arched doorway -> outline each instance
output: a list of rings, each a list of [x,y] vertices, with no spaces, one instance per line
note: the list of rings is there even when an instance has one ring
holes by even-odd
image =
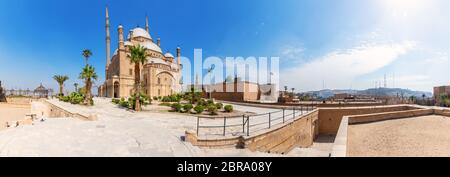
[[[115,98],[119,98],[119,83],[117,80],[115,83],[114,81],[114,85],[113,96]]]

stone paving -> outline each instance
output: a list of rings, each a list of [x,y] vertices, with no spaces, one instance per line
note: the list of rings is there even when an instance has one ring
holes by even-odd
[[[46,119],[45,122],[36,122],[31,126],[23,126],[0,131],[0,156],[42,156],[61,157],[59,156],[80,157],[102,156],[111,157],[199,157],[203,156],[224,157],[238,157],[255,156],[259,157],[270,156],[280,156],[280,155],[252,152],[246,149],[240,150],[232,148],[218,149],[204,149],[193,146],[189,143],[181,141],[181,138],[184,134],[186,130],[194,130],[196,125],[196,117],[178,114],[155,112],[150,111],[135,113],[120,108],[110,103],[110,99],[95,98],[95,107],[87,107],[63,103],[56,100],[49,100],[54,104],[79,113],[97,115],[99,121],[85,121],[69,118],[62,118]],[[234,105],[236,110],[249,111],[258,113],[273,111],[269,109]],[[306,156],[304,153],[299,155]]]

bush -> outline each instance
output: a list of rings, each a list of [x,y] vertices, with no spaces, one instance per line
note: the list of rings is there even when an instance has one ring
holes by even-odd
[[[214,105],[209,105],[207,108],[208,112],[212,115],[217,115],[217,107]]]
[[[130,108],[129,102],[124,100],[125,99],[121,99],[119,103],[120,106],[126,108]]]
[[[172,95],[170,96],[165,96],[160,100],[163,102],[180,102],[182,97],[179,95]]]
[[[153,99],[154,100],[159,100],[158,97],[154,96]]]
[[[121,99],[117,99],[113,98],[112,101],[112,103],[117,104],[119,104],[120,100]]]
[[[151,104],[152,100],[151,101],[150,97],[146,96],[146,95],[141,93],[140,95],[139,93],[139,100],[141,107],[144,106]],[[135,109],[136,97],[137,96],[133,96],[128,99],[129,107],[127,108],[134,109]]]
[[[189,112],[193,109],[193,105],[191,104],[187,104],[183,106],[183,108],[185,112]]]
[[[74,92],[72,93],[67,96],[60,96],[58,97],[60,101],[67,102],[73,104],[79,104],[83,103],[84,99],[85,99],[84,95],[83,95],[80,93]],[[93,103],[93,100],[92,101]]]
[[[224,107],[225,111],[226,112],[230,113],[234,111],[234,109],[232,105],[227,105]]]
[[[205,99],[200,99],[197,103],[197,105],[206,106],[207,106],[207,103]]]
[[[212,100],[208,100],[207,103],[209,105],[214,104],[214,101]]]
[[[173,105],[171,106],[174,112],[180,112],[182,109],[182,105],[179,103],[173,103],[175,104],[171,104]]]
[[[224,105],[221,103],[216,103],[215,105],[218,110],[219,110],[223,109]]]
[[[204,112],[204,107],[201,105],[196,105],[198,106],[194,107],[194,111],[198,114],[200,114]]]
[[[85,97],[81,94],[76,92],[71,93],[68,97],[68,101],[72,104],[80,104],[84,101]]]

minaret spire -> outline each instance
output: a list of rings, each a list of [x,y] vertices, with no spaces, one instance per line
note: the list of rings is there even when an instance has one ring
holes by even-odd
[[[149,28],[148,15],[146,15],[146,30],[148,34],[149,32]]]
[[[107,76],[107,71],[110,64],[110,26],[109,15],[108,6],[106,6],[106,78]]]

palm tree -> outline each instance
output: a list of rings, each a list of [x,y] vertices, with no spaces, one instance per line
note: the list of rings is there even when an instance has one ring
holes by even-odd
[[[131,46],[129,50],[130,50],[131,55],[128,56],[129,59],[130,57],[131,63],[135,64],[135,90],[135,111],[141,111],[140,100],[140,85],[141,87],[140,80],[140,64],[142,64],[142,65],[146,63],[148,59],[147,58],[148,54],[146,52],[145,48],[139,45],[135,46]]]
[[[93,55],[91,51],[88,49],[86,49],[82,51],[82,54],[85,59],[85,62],[87,66],[88,64],[88,59]]]
[[[78,88],[79,84],[78,83],[74,83],[75,91],[76,92],[78,92]]]
[[[68,79],[69,81],[69,77],[65,75],[55,75],[53,78],[54,80],[58,82],[59,86],[59,96],[63,96],[64,95],[63,91],[64,87],[64,81],[65,83]]]
[[[91,92],[92,84],[92,80],[97,80],[98,77],[95,71],[95,68],[89,65],[86,65],[80,74],[79,78],[85,80],[85,90],[86,88],[85,95],[85,104],[87,105],[91,105],[93,104],[91,100],[92,99]]]

